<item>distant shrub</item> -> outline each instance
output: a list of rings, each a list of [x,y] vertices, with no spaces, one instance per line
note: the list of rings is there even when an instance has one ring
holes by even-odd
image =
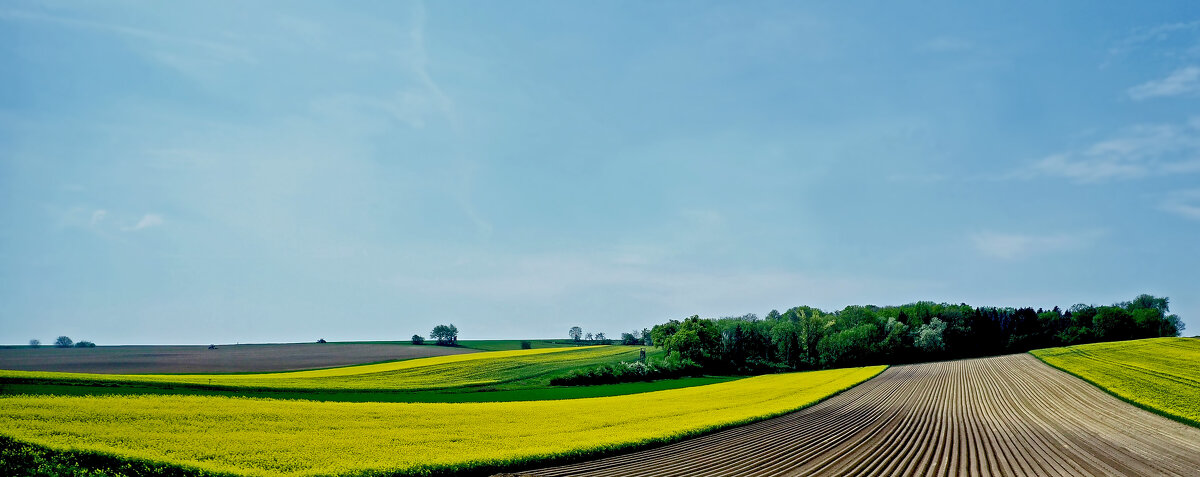
[[[420,335],[413,334],[411,340],[413,345],[422,345],[426,339]]]
[[[74,342],[69,337],[65,336],[61,336],[56,339],[54,346],[60,348],[69,348],[73,346]]]
[[[324,339],[322,338],[317,340],[317,343],[326,343],[328,342]]]
[[[32,348],[40,348],[41,344],[40,340],[35,339],[31,339],[29,342],[29,346]]]
[[[96,346],[93,342],[87,341],[80,341],[76,343],[73,345],[77,348],[93,348]]]
[[[567,386],[611,384],[630,382],[647,381],[703,375],[703,368],[693,361],[685,359],[679,359],[678,355],[673,355],[664,360],[651,360],[647,362],[636,361],[602,365],[592,368],[574,370],[565,375],[550,379],[550,385]]]
[[[529,341],[521,341],[520,346],[521,344],[521,349],[532,349],[532,343]]]

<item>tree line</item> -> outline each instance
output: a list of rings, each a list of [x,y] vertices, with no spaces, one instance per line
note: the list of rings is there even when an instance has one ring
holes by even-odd
[[[614,340],[608,338],[603,332],[595,333],[585,333],[581,327],[577,326],[572,326],[568,332],[568,336],[576,343],[582,344],[586,342],[589,344],[612,344]],[[648,341],[650,333],[650,329],[644,329],[640,331],[636,330],[621,333],[620,344],[625,345],[643,345],[650,344]]]
[[[875,364],[895,364],[1016,353],[1041,348],[1095,342],[1179,335],[1185,327],[1178,315],[1169,314],[1168,298],[1143,294],[1131,301],[1102,306],[1078,304],[1066,309],[975,307],[964,304],[920,302],[897,306],[849,306],[831,313],[809,306],[794,307],[782,313],[772,309],[762,320],[755,314],[704,320],[697,316],[656,325],[649,331],[650,342],[668,351],[668,361],[689,362],[710,371],[745,373],[818,369]]]

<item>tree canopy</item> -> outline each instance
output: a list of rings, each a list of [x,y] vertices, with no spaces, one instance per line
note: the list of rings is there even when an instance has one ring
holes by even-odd
[[[435,326],[431,333],[430,338],[437,340],[437,345],[450,346],[457,346],[458,331],[457,327],[452,324],[448,325],[439,325]]]
[[[896,306],[851,306],[830,313],[810,306],[795,307],[782,313],[773,310],[760,320],[755,314],[704,320],[698,316],[664,322],[651,328],[645,337],[677,359],[709,368],[738,372],[755,372],[779,369],[797,370],[888,363],[902,363],[1023,352],[1031,349],[1094,342],[1180,335],[1184,327],[1180,317],[1169,313],[1169,298],[1141,295],[1131,301],[1105,306],[1077,304],[1064,311],[1057,306],[1051,309],[980,307],[958,304],[919,302]]]

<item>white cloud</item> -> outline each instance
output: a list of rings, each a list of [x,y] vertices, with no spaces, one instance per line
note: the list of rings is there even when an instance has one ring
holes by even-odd
[[[978,251],[988,256],[1005,260],[1013,260],[1025,258],[1030,256],[1081,249],[1089,245],[1105,233],[1100,230],[1095,230],[1078,233],[1065,233],[1048,235],[1016,234],[989,232],[971,234],[970,239]]]
[[[1165,211],[1193,220],[1200,220],[1200,189],[1192,189],[1172,192],[1161,204],[1160,208]]]
[[[102,209],[98,209],[93,212],[91,218],[91,224],[94,226],[98,224],[103,221],[107,214],[107,211]]]
[[[128,231],[135,231],[157,226],[162,225],[164,221],[162,216],[157,214],[145,214],[133,227],[125,227],[121,230]]]
[[[1141,100],[1160,97],[1176,96],[1195,93],[1200,91],[1200,67],[1194,66],[1189,66],[1175,71],[1163,79],[1149,81],[1129,89],[1128,94],[1133,100]]]
[[[1183,124],[1140,125],[1127,129],[1117,136],[1101,141],[1075,151],[1062,152],[1045,157],[1013,176],[1028,178],[1044,176],[1065,178],[1080,183],[1097,183],[1112,180],[1129,179],[1160,175],[1200,172],[1200,120],[1195,118]]]

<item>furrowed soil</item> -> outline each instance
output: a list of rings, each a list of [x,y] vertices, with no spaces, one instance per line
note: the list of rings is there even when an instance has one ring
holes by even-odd
[[[116,374],[165,373],[219,373],[288,371],[352,365],[393,360],[399,360],[475,352],[471,349],[439,346],[371,343],[297,343],[293,344],[266,344],[218,345],[218,349],[208,349],[207,345],[195,346],[104,346],[93,348],[61,348],[45,347],[34,349],[26,347],[0,348],[0,369],[31,371],[48,371]]]
[[[707,475],[969,475],[973,476],[1122,475],[1196,475],[1200,465],[1200,430],[1126,404],[1081,380],[1043,364],[1029,354],[998,357],[892,367],[879,376],[806,410],[670,445],[580,463],[525,472],[519,475],[557,476],[578,475],[630,476]]]

